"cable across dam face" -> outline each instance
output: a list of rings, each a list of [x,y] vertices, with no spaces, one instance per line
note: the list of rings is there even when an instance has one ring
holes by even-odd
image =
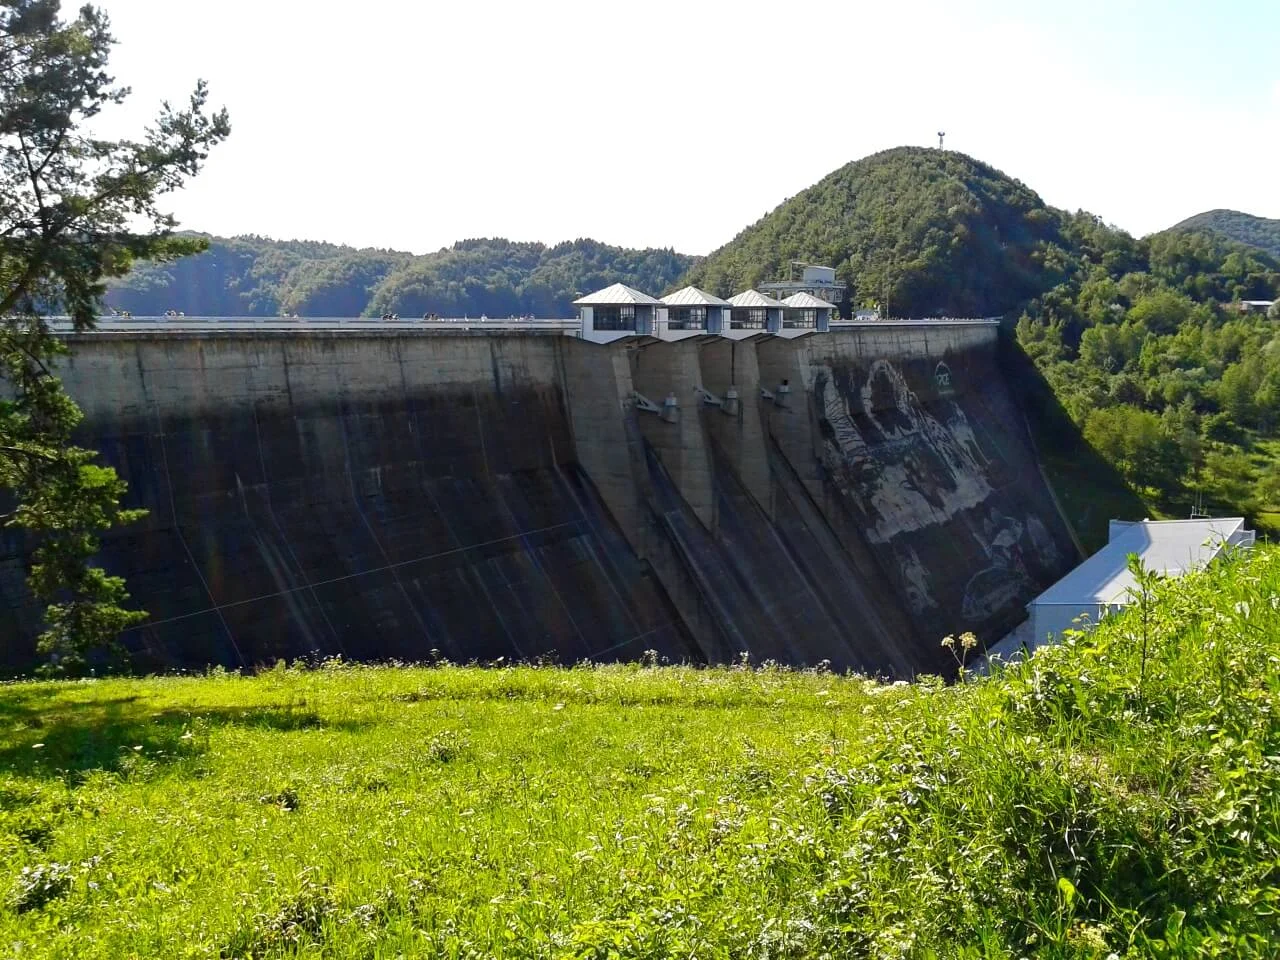
[[[146,519],[106,536],[100,560],[151,618],[122,637],[139,670],[250,666],[285,658],[337,655],[361,660],[634,659],[651,650],[676,661],[723,662],[742,656],[903,676],[945,669],[937,639],[959,629],[996,639],[1023,618],[1022,604],[1072,565],[1074,549],[1041,478],[1022,422],[995,365],[996,328],[989,324],[863,326],[799,338],[632,340],[600,345],[565,336],[502,334],[438,336],[424,329],[140,330],[71,334],[60,376],[85,413],[78,441],[99,451],[130,486],[125,505],[149,510]],[[30,666],[41,612],[24,585],[30,545],[11,529],[0,539],[0,628],[22,641],[5,649],[6,669]]]

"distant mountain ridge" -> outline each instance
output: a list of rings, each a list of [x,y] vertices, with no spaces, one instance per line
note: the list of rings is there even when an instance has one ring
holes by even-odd
[[[1190,231],[1218,233],[1230,239],[1265,251],[1280,258],[1280,219],[1269,219],[1230,209],[1213,209],[1186,219],[1173,226],[1170,230],[1183,232]]]
[[[463,240],[434,253],[418,256],[403,252],[302,241],[277,241],[255,235],[230,238],[210,237],[207,252],[171,263],[142,263],[107,293],[106,305],[138,315],[158,315],[174,309],[195,316],[275,316],[286,312],[311,317],[398,314],[417,317],[429,312],[446,316],[573,315],[572,301],[580,294],[619,281],[648,290],[667,288],[695,263],[695,258],[668,250],[632,250],[581,238],[551,246],[498,239]]]
[[[108,293],[107,305],[139,315],[178,310],[194,316],[270,315],[341,316],[396,314],[572,316],[576,296],[620,281],[656,295],[689,281],[723,297],[788,274],[792,260],[831,265],[850,290],[848,306],[877,305],[893,316],[1018,316],[1028,304],[1079,272],[1112,267],[1122,254],[1139,270],[1145,249],[1168,247],[1170,236],[1189,238],[1176,246],[1198,263],[1196,296],[1228,298],[1259,285],[1233,261],[1229,277],[1217,269],[1229,253],[1226,243],[1280,257],[1280,222],[1229,210],[1208,211],[1133,245],[1092,215],[1056,210],[1021,182],[965,154],[929,148],[898,147],[848,163],[784,202],[704,259],[683,255],[671,249],[628,249],[585,238],[553,245],[496,239],[469,239],[426,255],[305,241],[277,241],[257,236],[211,237],[207,253],[168,264],[141,263]]]

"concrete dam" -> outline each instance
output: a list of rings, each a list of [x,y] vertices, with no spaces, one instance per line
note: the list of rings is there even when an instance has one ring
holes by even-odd
[[[140,670],[252,666],[286,658],[334,655],[363,660],[632,660],[651,650],[674,660],[723,663],[741,656],[905,676],[953,667],[939,638],[968,629],[992,643],[1025,618],[1023,604],[1077,563],[1077,552],[1039,471],[1027,428],[997,366],[997,325],[960,321],[865,324],[799,338],[627,340],[604,345],[553,335],[448,335],[401,329],[138,331],[73,334],[59,374],[86,414],[79,441],[98,450],[129,484],[127,505],[147,508],[147,518],[106,536],[100,560],[151,618],[121,638]],[[0,614],[8,669],[31,665],[42,609],[26,591],[27,549],[18,532],[0,541]]]

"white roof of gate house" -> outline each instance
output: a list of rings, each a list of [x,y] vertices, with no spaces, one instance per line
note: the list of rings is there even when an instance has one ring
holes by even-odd
[[[730,306],[729,302],[714,296],[694,286],[691,285],[661,298],[661,302],[669,306],[714,306],[723,307]]]
[[[1109,543],[1032,601],[1031,605],[1126,604],[1135,581],[1127,566],[1128,555],[1137,554],[1145,568],[1170,576],[1177,576],[1204,567],[1229,544],[1252,543],[1252,532],[1244,530],[1244,518],[1230,518],[1169,521],[1111,522]]]
[[[795,309],[837,309],[835,305],[808,293],[800,292],[786,298],[782,302],[785,306]]]
[[[767,308],[784,309],[785,305],[780,301],[767,297],[756,291],[749,289],[729,298],[728,302],[731,306],[743,308]]]
[[[617,283],[573,301],[575,306],[640,304],[647,305],[662,305],[659,300],[621,283]]]

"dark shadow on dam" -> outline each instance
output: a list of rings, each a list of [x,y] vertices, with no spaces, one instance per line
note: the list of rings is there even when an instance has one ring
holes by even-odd
[[[774,496],[778,517],[775,522],[745,488],[730,458],[719,444],[709,439],[715,508],[713,530],[702,524],[681,496],[653,448],[646,443],[646,457],[657,508],[687,575],[696,586],[702,603],[713,612],[723,646],[708,653],[713,660],[726,661],[747,653],[756,662],[767,660],[792,664],[830,663],[837,669],[855,669],[873,673],[889,670],[895,659],[865,640],[867,619],[876,614],[861,592],[858,575],[829,534],[822,544],[825,525],[816,510],[801,510],[809,505],[803,493],[776,484]]]
[[[149,509],[149,518],[107,539],[100,559],[110,572],[125,576],[136,604],[150,611],[151,621],[123,635],[138,670],[257,665],[284,658],[342,655],[356,659],[421,661],[437,655],[457,661],[549,658],[560,661],[639,658],[649,648],[677,660],[697,658],[660,585],[622,539],[590,480],[572,459],[558,390],[528,389],[497,394],[468,391],[424,393],[406,403],[336,404],[297,415],[261,412],[114,425],[90,424],[87,432],[129,485],[128,504]],[[31,637],[38,612],[30,603],[11,612],[12,627]],[[21,592],[20,571],[9,563],[0,582],[7,597]],[[19,667],[33,651],[7,648],[8,667]]]

